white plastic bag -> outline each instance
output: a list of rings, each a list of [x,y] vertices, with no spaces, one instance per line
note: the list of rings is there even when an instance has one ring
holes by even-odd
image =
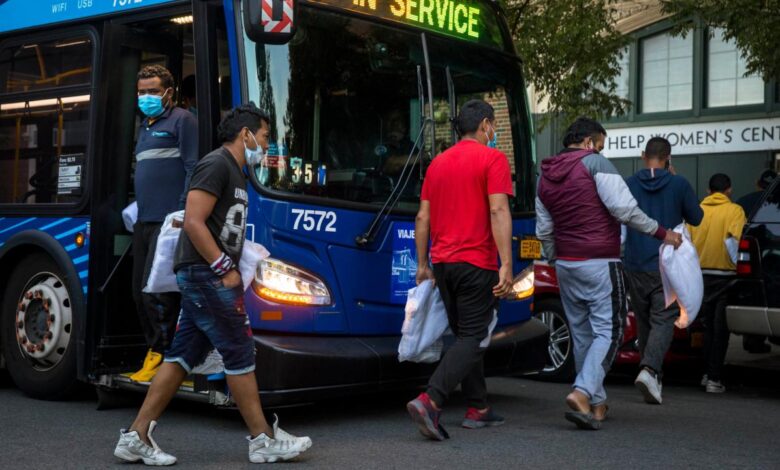
[[[728,237],[724,242],[725,245],[730,258],[733,264],[736,265],[738,260],[738,252],[739,242],[736,238],[732,237]]]
[[[128,231],[132,233],[134,231],[133,227],[137,220],[138,211],[137,206],[137,202],[135,201],[128,205],[122,212],[122,218],[125,226]]]
[[[142,292],[148,293],[179,292],[175,274],[173,270],[175,252],[183,223],[184,217],[184,211],[179,211],[168,214],[162,226],[158,238],[152,268],[146,285]],[[241,275],[244,291],[248,288],[254,278],[259,262],[271,255],[262,245],[251,241],[245,240],[239,265],[239,271]],[[179,228],[173,226],[173,219],[178,221]]]
[[[430,363],[438,361],[441,356],[443,345],[442,336],[448,328],[448,321],[446,311],[440,293],[432,280],[426,280],[416,287],[409,290],[405,311],[405,318],[402,328],[402,336],[398,350],[399,363],[405,361]]]
[[[258,265],[261,261],[269,257],[270,254],[266,248],[259,244],[248,240],[246,240],[243,246],[242,255],[239,264],[239,270],[241,274],[244,290],[248,288],[254,278]]]
[[[685,225],[681,224],[675,227],[674,231],[682,234],[682,244],[676,251],[673,246],[664,244],[659,248],[659,265],[667,308],[677,300],[680,308],[680,315],[674,324],[680,328],[687,328],[695,319],[702,304],[704,285],[698,255]]]
[[[175,274],[173,270],[174,257],[184,218],[184,210],[171,213],[167,215],[158,235],[152,268],[146,285],[142,292],[150,293],[179,292]],[[175,227],[173,223],[175,219],[178,222]]]

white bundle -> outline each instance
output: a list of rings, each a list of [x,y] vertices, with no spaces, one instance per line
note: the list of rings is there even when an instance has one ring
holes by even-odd
[[[679,224],[674,230],[682,235],[682,245],[676,249],[671,245],[663,244],[659,250],[659,262],[666,306],[671,306],[676,300],[680,308],[680,315],[674,324],[680,328],[687,328],[695,319],[701,307],[704,287],[702,274],[697,251],[691,240],[690,235],[684,224]]]
[[[158,236],[153,262],[149,277],[146,285],[143,289],[143,292],[148,293],[178,292],[179,290],[176,280],[176,276],[173,270],[174,259],[175,253],[184,219],[184,210],[173,212],[167,215]]]

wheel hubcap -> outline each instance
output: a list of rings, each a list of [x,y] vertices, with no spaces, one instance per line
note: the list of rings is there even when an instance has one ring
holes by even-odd
[[[570,331],[564,319],[560,317],[558,313],[553,311],[543,311],[537,314],[537,318],[545,324],[549,328],[548,359],[547,364],[543,370],[548,373],[557,371],[564,363],[571,353],[571,344]]]
[[[39,273],[31,278],[19,300],[16,318],[16,339],[22,356],[29,360],[33,365],[35,369],[43,371],[53,368],[62,360],[69,344],[72,328],[72,308],[67,289],[62,281],[55,275],[51,273]]]

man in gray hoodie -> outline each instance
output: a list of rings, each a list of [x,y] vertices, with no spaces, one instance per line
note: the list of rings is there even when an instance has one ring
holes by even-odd
[[[627,312],[626,290],[620,256],[620,223],[677,247],[681,241],[680,235],[662,226],[639,209],[636,201],[612,163],[599,153],[603,149],[606,132],[598,122],[584,117],[578,119],[568,128],[563,141],[565,149],[542,162],[536,201],[537,224],[536,233],[543,244],[546,256],[555,266],[561,294],[572,337],[577,378],[566,401],[571,410],[564,417],[582,429],[599,429],[607,411],[604,379],[611,366],[622,338],[624,320]]]

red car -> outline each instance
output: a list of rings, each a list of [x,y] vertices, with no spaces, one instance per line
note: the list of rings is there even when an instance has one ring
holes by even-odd
[[[569,328],[561,300],[555,269],[545,262],[537,260],[534,267],[534,316],[546,324],[550,332],[550,341],[548,347],[549,358],[545,368],[538,374],[541,378],[553,381],[569,382],[573,380],[576,374]],[[698,318],[689,329],[675,328],[674,339],[665,359],[666,363],[696,360],[700,356],[703,345],[703,328]],[[636,319],[630,310],[627,316],[623,340],[616,358],[616,364],[639,364],[640,360]]]

